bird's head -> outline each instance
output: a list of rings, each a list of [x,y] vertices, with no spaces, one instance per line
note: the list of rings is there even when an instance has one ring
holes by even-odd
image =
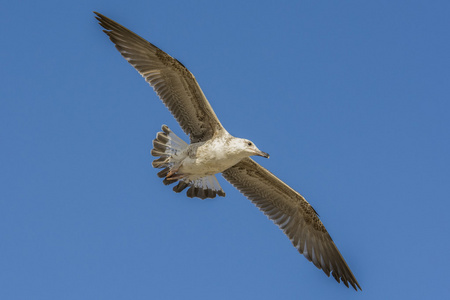
[[[267,158],[269,158],[269,154],[262,151],[258,149],[254,143],[250,141],[250,140],[238,138],[234,140],[235,147],[238,152],[239,152],[245,157],[256,155],[261,156]]]

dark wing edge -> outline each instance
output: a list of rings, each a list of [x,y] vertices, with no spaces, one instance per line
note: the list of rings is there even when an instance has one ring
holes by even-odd
[[[201,89],[192,73],[181,63],[160,49],[126,28],[114,21],[106,17],[99,13],[94,12],[99,23],[105,30],[104,31],[124,58],[136,69],[153,88],[159,97],[169,110],[178,122],[185,133],[190,136],[191,142],[198,142],[208,140],[220,131],[224,129]]]
[[[332,275],[338,282],[342,281],[347,287],[352,286],[355,290],[362,289],[313,208],[302,196],[264,168],[250,158],[245,158],[239,163],[223,172],[223,176],[227,180],[253,203],[289,237],[294,247],[318,268],[323,270],[328,277]]]

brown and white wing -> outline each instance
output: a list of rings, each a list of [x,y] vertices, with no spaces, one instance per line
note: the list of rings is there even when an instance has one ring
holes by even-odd
[[[124,58],[137,70],[154,89],[162,101],[168,108],[179,123],[186,134],[190,135],[191,142],[197,142],[207,140],[217,132],[224,129],[206,98],[192,73],[177,60],[147,41],[121,25],[110,19],[96,12],[94,12],[99,23],[105,29],[104,31]]]
[[[267,216],[284,231],[298,251],[302,254],[318,268],[323,270],[327,276],[331,274],[338,282],[342,281],[347,287],[350,285],[356,290],[361,288],[312,206],[298,193],[256,162],[249,158],[245,158],[240,162],[222,173],[227,180],[250,200]]]

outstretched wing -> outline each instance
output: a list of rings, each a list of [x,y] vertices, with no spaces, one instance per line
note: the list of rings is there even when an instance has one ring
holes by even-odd
[[[97,16],[96,18],[117,49],[121,54],[145,79],[154,89],[162,101],[168,108],[179,123],[186,134],[190,136],[191,142],[196,142],[208,140],[219,131],[225,130],[221,124],[206,98],[192,73],[177,60],[147,41],[121,25],[110,19],[94,11]]]
[[[361,288],[312,206],[298,193],[256,162],[249,158],[245,158],[240,162],[222,173],[225,178],[251,201],[267,216],[284,231],[298,251],[302,254],[318,268],[323,270],[327,276],[331,274],[338,282],[342,281],[347,287],[351,285],[356,290]]]

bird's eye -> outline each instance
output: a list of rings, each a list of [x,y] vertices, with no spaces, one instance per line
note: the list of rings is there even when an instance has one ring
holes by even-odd
[[[248,146],[252,146],[252,143],[250,142],[248,142]]]

